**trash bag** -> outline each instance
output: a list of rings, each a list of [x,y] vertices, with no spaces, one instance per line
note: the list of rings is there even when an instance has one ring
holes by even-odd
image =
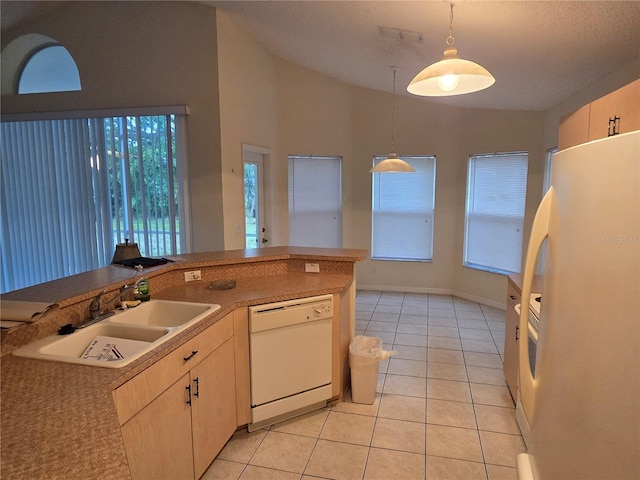
[[[381,343],[381,339],[377,337],[355,336],[349,346],[349,363],[351,371],[351,394],[353,403],[373,404],[375,400],[377,383],[377,379],[379,362],[387,359],[397,353],[396,351],[389,351],[382,349]]]
[[[377,337],[371,337],[359,335],[354,337],[349,347],[349,353],[370,358],[374,358],[380,361],[385,360],[396,354],[396,351],[383,350],[381,344],[381,339]]]

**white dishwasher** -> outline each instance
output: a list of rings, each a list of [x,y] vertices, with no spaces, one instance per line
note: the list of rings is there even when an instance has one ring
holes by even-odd
[[[331,294],[249,307],[251,400],[252,422],[249,426],[249,432],[326,405],[326,400],[332,397],[332,333],[333,299]]]

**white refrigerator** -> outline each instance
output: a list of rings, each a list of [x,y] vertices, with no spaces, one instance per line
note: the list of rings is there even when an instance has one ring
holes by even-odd
[[[587,143],[558,152],[552,159],[551,188],[542,200],[533,224],[524,272],[520,332],[538,333],[533,374],[529,360],[529,344],[523,334],[519,343],[519,388],[517,397],[517,414],[528,452],[518,456],[518,478],[541,480],[640,480],[640,232],[640,130]],[[538,331],[531,331],[525,299],[529,299],[538,254],[545,239],[546,245]]]

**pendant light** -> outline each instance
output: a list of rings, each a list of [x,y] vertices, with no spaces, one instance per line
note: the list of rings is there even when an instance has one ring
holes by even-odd
[[[395,152],[395,140],[394,136],[395,128],[395,105],[396,97],[395,93],[396,77],[396,67],[391,67],[393,70],[393,92],[392,115],[391,152],[387,158],[377,163],[370,171],[370,173],[381,173],[394,172],[398,173],[415,172],[415,169],[408,163],[399,158]]]
[[[483,67],[473,62],[459,58],[457,54],[457,50],[454,46],[455,42],[453,35],[453,14],[454,4],[450,3],[450,31],[446,41],[447,46],[442,60],[425,68],[413,79],[407,88],[408,92],[421,96],[451,96],[475,92],[487,88],[495,83],[495,78]]]

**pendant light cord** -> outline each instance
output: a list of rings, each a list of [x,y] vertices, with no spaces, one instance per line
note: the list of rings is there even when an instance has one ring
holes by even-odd
[[[391,149],[392,153],[395,153],[395,120],[396,98],[395,90],[396,84],[396,68],[393,68],[393,82],[392,93],[393,91],[392,100],[392,127],[391,138]]]
[[[450,30],[448,38],[446,40],[446,45],[450,47],[454,45],[455,43],[455,39],[453,35],[453,29],[454,7],[454,3],[450,3]]]

